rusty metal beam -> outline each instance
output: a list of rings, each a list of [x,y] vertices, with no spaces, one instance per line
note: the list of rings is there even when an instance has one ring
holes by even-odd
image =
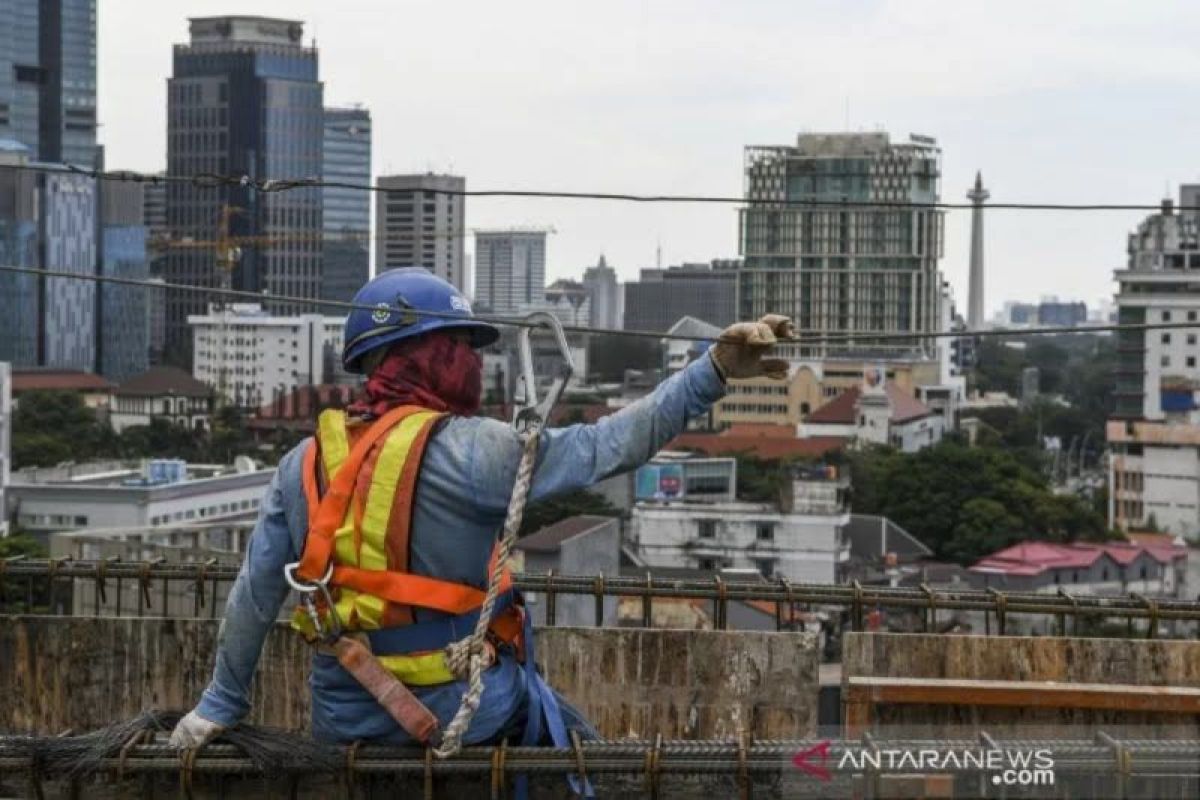
[[[1200,715],[1200,688],[1119,684],[1066,683],[1051,681],[1007,681],[987,680],[850,676],[845,681],[845,735],[849,738],[859,737],[869,728],[876,706],[914,704],[931,705],[1112,710],[1189,715]]]

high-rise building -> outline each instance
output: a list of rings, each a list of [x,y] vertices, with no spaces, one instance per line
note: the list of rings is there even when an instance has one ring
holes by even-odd
[[[0,3],[0,139],[11,138],[29,147],[31,160],[47,162],[64,162],[88,166],[93,164],[96,142],[96,0],[6,0]]]
[[[1152,526],[1191,538],[1200,533],[1200,211],[1176,211],[1171,200],[1164,200],[1161,212],[1148,216],[1128,238],[1128,266],[1114,274],[1120,288],[1116,298],[1119,324],[1195,322],[1197,327],[1174,330],[1122,329],[1117,334],[1117,357],[1114,419],[1108,422],[1110,525],[1124,529],[1145,529]],[[1181,186],[1181,205],[1195,207],[1200,185]]]
[[[633,330],[665,331],[686,315],[721,328],[735,321],[736,312],[737,260],[716,260],[710,263],[687,263],[665,269],[642,269],[639,280],[627,282],[624,287],[623,328]]]
[[[937,330],[939,294],[938,263],[942,252],[943,214],[934,207],[939,195],[940,151],[934,138],[914,135],[906,142],[893,143],[886,133],[799,134],[795,145],[745,148],[746,206],[740,212],[740,240],[745,263],[739,277],[739,317],[751,320],[771,311],[789,315],[799,331],[832,334],[931,332]],[[783,347],[784,355],[833,350],[827,343],[817,348]],[[916,343],[901,341],[888,349],[911,350]],[[844,347],[858,349],[850,338]]]
[[[376,273],[393,268],[419,266],[427,269],[466,293],[468,287],[464,256],[465,236],[464,197],[460,193],[465,191],[465,177],[429,174],[383,176],[379,179],[376,206]]]
[[[150,365],[160,365],[163,361],[166,339],[166,283],[164,279],[158,276],[152,276],[148,282],[156,285],[152,288],[147,286],[143,292],[146,305],[147,341],[148,357]]]
[[[97,327],[97,372],[117,384],[144,372],[149,368],[148,319],[147,291],[143,287],[101,282],[98,286],[99,299]],[[100,184],[101,198],[101,273],[106,276],[142,280],[149,278],[149,266],[147,258],[147,228],[143,225],[144,211],[143,185],[138,183],[105,182]]]
[[[583,280],[583,284],[589,294],[590,308],[589,326],[597,328],[610,329],[620,329],[622,325],[622,292],[616,273],[607,263],[605,257],[601,254],[598,264],[585,270]]]
[[[974,330],[980,329],[985,321],[984,280],[984,241],[983,216],[984,204],[990,195],[983,186],[981,173],[977,172],[974,187],[968,192],[967,197],[973,204],[972,215],[971,244],[969,268],[968,327]]]
[[[517,314],[522,307],[542,304],[544,299],[547,229],[517,229],[479,230],[475,232],[475,301],[479,306],[497,314]]]
[[[163,246],[169,238],[168,234],[166,209],[167,187],[163,182],[148,182],[143,184],[143,208],[142,225],[146,229],[148,254],[149,271],[151,275],[158,276],[162,274],[168,249]]]
[[[302,45],[302,22],[261,17],[228,16],[190,19],[190,43],[175,45],[173,75],[168,82],[168,175],[183,176],[207,172],[263,179],[301,178],[321,175],[324,132],[323,87],[319,80],[317,50]],[[219,237],[222,220],[226,220],[230,236],[266,238],[244,247],[230,277],[233,289],[315,299],[321,295],[322,194],[319,187],[300,187],[283,192],[259,192],[251,186],[196,186],[188,182],[171,182],[167,194],[167,221],[170,237],[212,242]],[[169,282],[218,287],[225,279],[218,273],[216,248],[173,248],[167,257],[163,276]],[[186,316],[204,311],[205,299],[193,293],[167,292],[167,360],[186,364],[192,348]],[[312,309],[301,304],[274,301],[269,304],[276,313],[293,314]]]
[[[33,172],[4,167],[29,164],[27,147],[9,139],[0,141],[0,262],[19,266],[90,275],[96,272],[97,197],[95,181],[88,176],[63,172]],[[97,285],[91,281],[27,274],[6,273],[0,276],[0,360],[9,361],[16,367],[47,367],[93,371],[96,359],[96,335]]]
[[[369,278],[370,191],[325,185],[322,190],[324,235],[323,244],[322,298],[348,302]],[[323,178],[327,181],[367,186],[371,183],[371,118],[368,109],[361,107],[325,108],[324,114]]]

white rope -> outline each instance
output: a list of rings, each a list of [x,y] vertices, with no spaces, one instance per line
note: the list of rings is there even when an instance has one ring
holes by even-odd
[[[462,746],[462,740],[480,704],[484,689],[482,675],[489,657],[485,647],[487,635],[502,576],[508,564],[511,550],[521,526],[538,450],[538,433],[534,431],[523,435],[523,450],[495,560],[493,564],[485,597],[474,632],[468,637],[448,645],[445,650],[446,665],[459,680],[468,680],[469,686],[454,717],[444,731],[440,745],[432,751],[441,759],[457,754]]]

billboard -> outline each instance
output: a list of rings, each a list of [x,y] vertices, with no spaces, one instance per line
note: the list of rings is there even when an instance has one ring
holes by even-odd
[[[635,500],[667,500],[683,498],[685,493],[684,472],[682,464],[656,464],[652,463],[638,468],[635,478]]]

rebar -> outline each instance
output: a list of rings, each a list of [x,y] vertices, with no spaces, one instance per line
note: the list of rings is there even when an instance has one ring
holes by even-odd
[[[713,601],[718,623],[728,620],[724,609],[730,601],[762,601],[785,604],[789,610],[800,604],[810,607],[842,607],[849,610],[853,628],[861,630],[865,608],[910,609],[927,614],[933,611],[979,611],[996,617],[1003,635],[1007,618],[1015,614],[1097,619],[1112,618],[1147,620],[1146,635],[1155,636],[1162,621],[1200,621],[1200,601],[1179,599],[1149,599],[1140,595],[1076,595],[1023,592],[1004,593],[994,590],[935,590],[927,586],[913,588],[804,583],[732,581],[722,578],[681,580],[636,576],[586,576],[545,573],[518,573],[512,581],[517,589],[546,595],[548,625],[554,623],[555,598],[559,595],[591,595],[599,602],[608,597],[642,598],[644,619],[650,599],[696,599]],[[194,607],[200,609],[202,587],[207,587],[203,603],[210,617],[216,615],[217,585],[235,580],[239,566],[207,562],[171,563],[156,561],[10,559],[0,562],[0,603],[4,598],[5,581],[19,579],[26,583],[26,610],[35,580],[48,581],[53,599],[55,586],[67,580],[108,581],[135,580],[140,587],[138,613],[169,617],[164,584],[162,614],[154,614],[150,598],[150,582],[181,583],[197,595]],[[782,625],[783,614],[775,615]]]

